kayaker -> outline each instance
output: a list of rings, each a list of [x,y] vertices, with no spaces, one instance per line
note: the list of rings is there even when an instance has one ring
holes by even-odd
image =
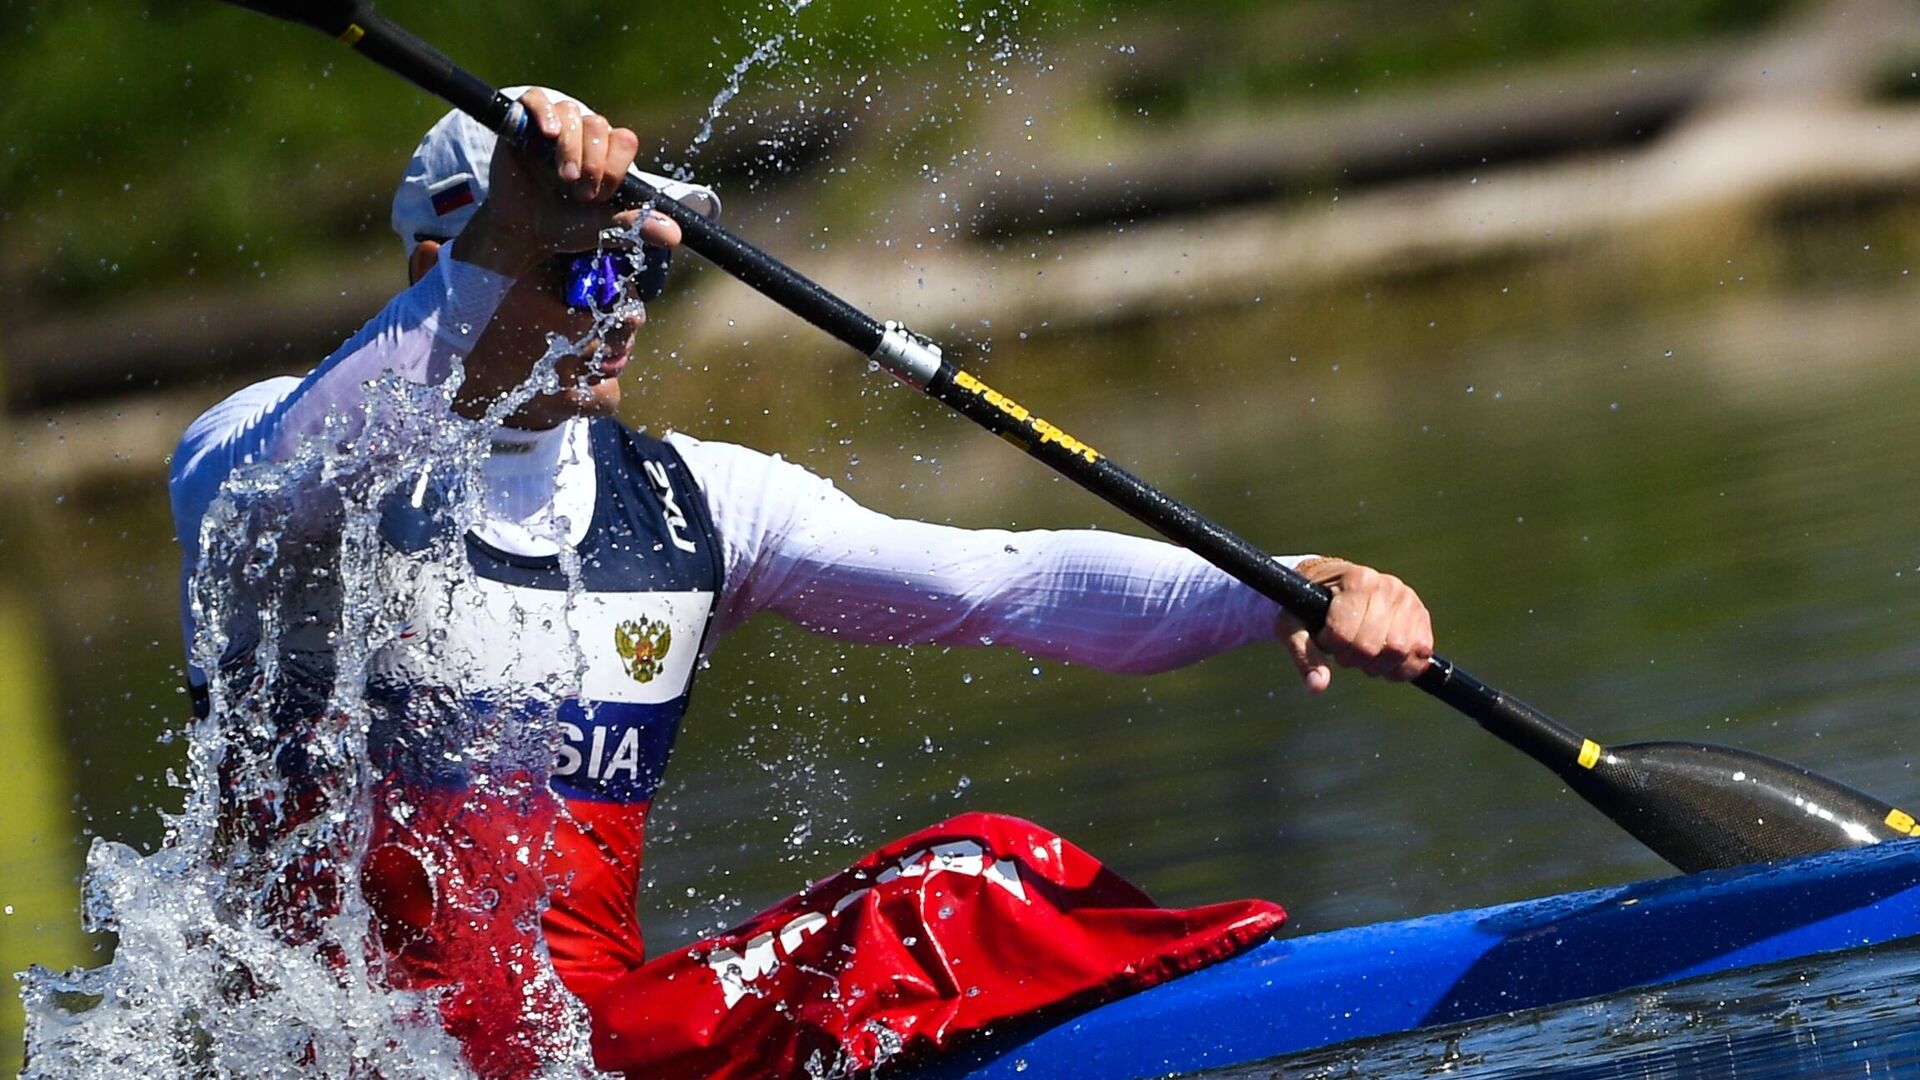
[[[826,480],[776,456],[674,432],[658,438],[620,423],[621,377],[679,227],[663,216],[608,207],[639,140],[568,98],[536,87],[518,98],[557,145],[551,163],[495,151],[495,136],[459,113],[440,120],[416,149],[392,207],[412,284],[308,376],[270,379],[237,392],[192,423],[172,460],[171,491],[189,587],[183,615],[190,644],[208,607],[193,591],[209,509],[292,540],[211,568],[298,606],[271,618],[243,602],[222,607],[217,664],[190,666],[197,701],[220,708],[236,731],[223,769],[235,866],[252,859],[258,891],[287,935],[339,909],[338,835],[311,826],[343,798],[341,769],[312,731],[343,700],[333,687],[349,653],[364,664],[378,787],[362,877],[395,986],[442,989],[441,1014],[483,1076],[529,1075],[554,1048],[576,998],[587,1005],[600,1067],[656,1075],[785,1074],[810,1047],[858,1064],[918,1039],[938,1046],[987,1021],[1151,981],[1233,951],[1279,922],[1278,909],[1258,902],[1165,912],[1072,847],[1026,823],[976,814],[904,840],[767,914],[747,931],[646,963],[635,909],[644,822],[697,671],[720,635],[763,610],[844,641],[1000,646],[1116,672],[1154,673],[1256,641],[1279,640],[1310,693],[1326,689],[1334,664],[1401,681],[1420,672],[1433,647],[1428,611],[1398,578],[1333,557],[1287,560],[1335,594],[1326,628],[1314,641],[1274,605],[1180,548],[1100,531],[967,530],[887,517],[860,506]],[[465,371],[441,425],[484,432],[491,449],[474,477],[443,476],[415,447],[418,419],[368,405],[383,379],[430,389]],[[873,1013],[912,981],[899,966],[933,946],[949,964],[985,943],[1006,946],[913,1016]],[[390,637],[364,643],[343,632],[341,553],[366,560],[398,611]],[[378,504],[377,553],[341,535],[362,490],[352,477],[376,462],[418,478]],[[903,931],[886,889],[941,889],[940,914]],[[832,970],[834,1021],[793,1017],[823,1006],[782,981]],[[554,334],[573,343],[548,387],[503,406],[536,372]],[[649,177],[665,194],[714,215],[719,200],[704,186]],[[566,992],[543,980],[534,916]],[[736,1065],[746,1029],[770,1059]],[[298,469],[301,455],[325,452],[336,464]]]

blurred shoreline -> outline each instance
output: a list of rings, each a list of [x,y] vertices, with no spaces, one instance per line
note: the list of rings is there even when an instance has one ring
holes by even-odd
[[[1031,125],[986,119],[973,170],[934,192],[906,187],[864,232],[826,227],[828,197],[796,210],[774,192],[729,203],[732,227],[877,316],[902,319],[949,345],[983,341],[1004,349],[1020,340],[1215,308],[1307,298],[1339,289],[1546,260],[1592,259],[1599,273],[1649,274],[1684,292],[1689,261],[1716,245],[1816,219],[1872,221],[1886,260],[1920,249],[1920,105],[1878,99],[1891,64],[1920,54],[1920,7],[1889,0],[1809,5],[1745,41],[1687,45],[1636,63],[1614,55],[1540,68],[1498,81],[1476,76],[1416,98],[1242,117],[1127,139],[1072,135],[1084,102],[1058,101]],[[23,468],[8,469],[8,486],[58,488],[97,472],[152,472],[188,420],[226,390],[269,374],[307,371],[402,284],[398,257],[389,264],[358,261],[252,285],[238,284],[14,326],[5,338],[8,437]],[[702,266],[656,311],[655,347],[717,368],[814,350],[807,328],[740,285]],[[1099,59],[1067,51],[1045,75],[1051,88],[1097,86]],[[1006,96],[1007,110],[1032,106],[1032,87]]]

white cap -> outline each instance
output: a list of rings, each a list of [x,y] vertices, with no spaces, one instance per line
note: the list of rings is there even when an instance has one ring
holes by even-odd
[[[457,109],[443,116],[423,137],[394,196],[391,223],[410,254],[421,239],[450,239],[458,235],[487,196],[491,160],[498,136]],[[664,194],[709,218],[718,218],[721,206],[717,195],[707,187],[646,172],[634,167],[629,170]],[[565,94],[547,88],[546,93],[552,101],[578,101]],[[511,87],[501,92],[516,101],[529,87]]]

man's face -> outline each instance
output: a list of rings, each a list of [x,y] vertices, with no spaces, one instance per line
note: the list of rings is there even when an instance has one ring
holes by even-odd
[[[506,418],[506,426],[534,430],[550,429],[570,418],[615,415],[621,399],[620,375],[630,361],[635,335],[646,319],[642,304],[625,303],[614,316],[570,309],[562,298],[553,267],[547,264],[519,278],[506,295],[466,364],[467,375],[454,404],[458,413],[479,418],[492,403],[523,385],[550,350],[549,339],[576,343],[572,354],[561,357],[555,366],[560,389],[535,396]]]

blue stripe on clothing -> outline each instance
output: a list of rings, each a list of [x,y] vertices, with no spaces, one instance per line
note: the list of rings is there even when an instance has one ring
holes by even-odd
[[[554,791],[566,798],[625,804],[650,801],[662,778],[687,698],[685,694],[668,702],[645,704],[602,702],[584,704],[574,699],[562,703],[557,713],[563,740],[549,783]]]

